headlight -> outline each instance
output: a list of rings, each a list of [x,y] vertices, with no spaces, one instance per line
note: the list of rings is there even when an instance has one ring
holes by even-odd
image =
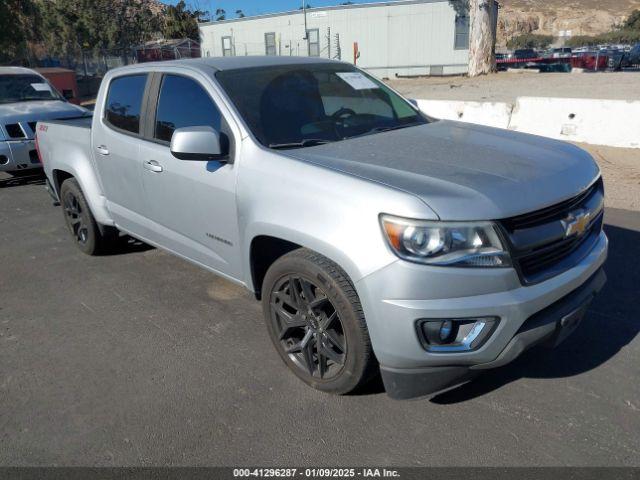
[[[381,223],[386,238],[389,245],[400,258],[414,262],[432,265],[464,267],[506,267],[511,266],[510,258],[501,241],[495,225],[490,222],[449,222],[423,221],[396,217],[388,215],[381,215]]]

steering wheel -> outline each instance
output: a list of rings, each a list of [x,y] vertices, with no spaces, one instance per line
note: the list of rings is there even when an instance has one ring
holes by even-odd
[[[357,113],[353,110],[349,108],[342,107],[331,115],[331,119],[332,118],[336,121],[343,120],[349,117],[357,115]]]

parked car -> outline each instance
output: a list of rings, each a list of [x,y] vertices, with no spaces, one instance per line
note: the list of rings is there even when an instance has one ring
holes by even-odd
[[[611,70],[620,70],[624,68],[628,68],[640,65],[640,43],[634,46],[627,52],[620,50],[606,52],[608,59],[608,68]]]
[[[558,48],[553,48],[550,53],[551,58],[570,58],[572,55],[572,48],[568,47],[562,47]]]
[[[556,345],[577,327],[592,299],[603,286],[607,239],[603,231],[603,184],[598,166],[587,152],[567,143],[509,131],[429,118],[391,88],[350,64],[317,58],[276,57],[229,57],[141,64],[109,71],[102,82],[93,119],[39,122],[38,143],[51,195],[63,206],[64,217],[74,242],[87,255],[110,249],[119,230],[175,254],[251,290],[261,302],[267,330],[281,359],[301,380],[321,391],[343,394],[359,389],[380,371],[387,391],[394,399],[429,394],[467,380],[473,374],[507,364],[532,345]],[[236,327],[247,330],[250,322]]]
[[[634,46],[632,48],[625,56],[623,61],[625,67],[640,66],[640,42]]]
[[[37,120],[74,117],[85,115],[87,111],[81,107],[71,104],[40,74],[30,69],[14,67],[0,67],[0,171],[13,172],[32,169],[41,167],[34,143],[35,128]]]
[[[533,59],[538,58],[538,54],[535,50],[531,49],[518,49],[513,52],[512,58],[519,59]]]

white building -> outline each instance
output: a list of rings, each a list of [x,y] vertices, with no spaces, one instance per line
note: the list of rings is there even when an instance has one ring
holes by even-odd
[[[301,10],[204,23],[200,24],[201,49],[204,56],[282,55],[305,56],[317,56],[353,62],[380,78],[389,78],[399,75],[443,75],[467,72],[469,36],[468,19],[458,16],[448,0],[399,0],[379,3],[359,4],[307,9],[306,14]]]

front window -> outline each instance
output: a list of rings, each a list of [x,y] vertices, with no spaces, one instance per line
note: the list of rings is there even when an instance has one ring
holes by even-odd
[[[291,65],[219,71],[216,77],[231,99],[255,136],[264,145],[273,148],[283,148],[338,141],[391,129],[407,127],[427,123],[426,119],[409,103],[380,82],[350,65],[329,63],[325,64]]]
[[[21,102],[35,101],[62,100],[61,96],[53,88],[49,83],[40,76],[27,74],[11,74],[7,75],[0,75],[0,104],[16,103]]]
[[[198,126],[210,126],[220,132],[221,122],[221,114],[208,94],[196,81],[186,77],[175,75],[166,75],[163,79],[157,108],[154,133],[154,138],[161,141],[170,142],[174,131],[179,128]],[[179,96],[175,92],[180,92]]]

